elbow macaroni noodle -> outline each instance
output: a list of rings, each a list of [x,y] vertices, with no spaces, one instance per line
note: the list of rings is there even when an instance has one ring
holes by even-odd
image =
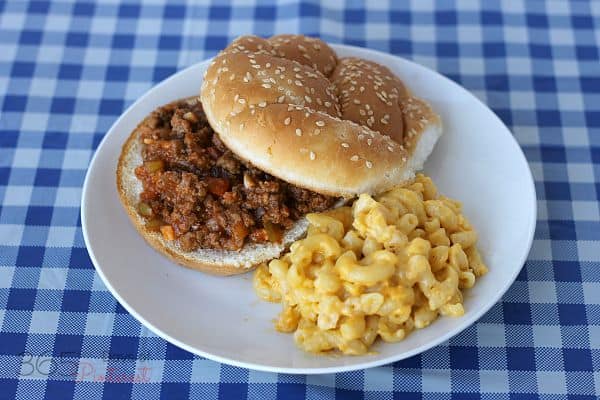
[[[276,329],[282,332],[294,332],[295,343],[305,351],[316,353],[338,349],[341,353],[357,355],[365,354],[378,336],[388,343],[401,340],[414,329],[426,327],[439,316],[460,316],[464,314],[462,290],[473,286],[477,277],[486,273],[487,269],[476,248],[477,234],[462,213],[460,203],[437,194],[437,190],[430,178],[420,174],[410,184],[397,187],[374,198],[363,193],[351,207],[343,207],[318,214],[306,215],[310,224],[306,238],[295,242],[285,256],[258,267],[254,276],[254,286],[257,294],[264,300],[282,303],[283,309],[276,322]]]

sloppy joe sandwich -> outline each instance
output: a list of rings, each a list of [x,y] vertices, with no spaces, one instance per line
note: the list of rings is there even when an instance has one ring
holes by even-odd
[[[159,108],[144,120],[131,135],[123,147],[117,170],[117,184],[121,200],[137,229],[152,246],[182,265],[219,275],[240,273],[279,256],[286,247],[305,233],[307,213],[324,211],[363,193],[376,194],[413,178],[432,150],[441,133],[441,121],[426,102],[415,97],[399,78],[384,66],[359,58],[339,58],[331,47],[317,39],[293,35],[279,35],[268,39],[246,36],[237,39],[212,61],[205,74],[199,98],[184,99]]]

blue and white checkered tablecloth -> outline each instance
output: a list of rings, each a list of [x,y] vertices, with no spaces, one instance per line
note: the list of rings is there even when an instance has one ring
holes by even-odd
[[[483,2],[381,1],[320,4],[317,0],[229,1],[209,4],[175,1],[111,1],[0,1],[0,399],[28,399],[223,398],[295,399],[316,397],[414,399],[596,399],[600,394],[600,117],[600,1],[487,1]],[[404,361],[371,370],[320,376],[297,376],[262,373],[223,365],[192,355],[156,337],[129,315],[103,286],[90,261],[83,242],[79,213],[81,188],[90,158],[108,128],[125,108],[156,83],[180,69],[211,56],[240,34],[252,33],[267,36],[288,31],[318,36],[330,42],[363,46],[406,57],[438,71],[466,87],[490,106],[511,129],[526,155],[536,181],[539,214],[533,247],[524,269],[508,293],[480,321],[446,343]]]

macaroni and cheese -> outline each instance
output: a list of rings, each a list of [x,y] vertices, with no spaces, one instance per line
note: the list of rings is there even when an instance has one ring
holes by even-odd
[[[462,290],[473,286],[476,278],[488,272],[476,247],[477,234],[461,211],[461,203],[438,194],[435,186],[430,178],[420,174],[408,185],[396,187],[374,198],[363,193],[351,207],[343,207],[320,213],[307,215],[310,224],[307,237],[294,243],[287,254],[259,267],[254,274],[254,286],[257,293],[264,300],[282,303],[283,309],[276,321],[276,329],[282,332],[294,332],[295,343],[305,351],[318,353],[337,349],[343,353],[357,355],[364,354],[379,336],[386,342],[400,341],[412,330],[426,327],[439,316],[460,316],[464,314]]]

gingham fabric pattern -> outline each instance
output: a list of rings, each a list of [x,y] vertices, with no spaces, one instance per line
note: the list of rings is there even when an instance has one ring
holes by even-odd
[[[19,1],[0,1],[0,399],[119,399],[247,398],[268,399],[336,398],[461,399],[596,399],[600,394],[600,113],[600,1],[463,1],[459,3],[422,1],[319,2],[315,0],[229,1],[206,4],[176,1],[121,2]],[[79,214],[81,188],[90,158],[106,131],[125,108],[156,83],[187,66],[213,55],[239,34],[253,33],[267,36],[288,31],[318,36],[328,41],[362,46],[394,54],[419,62],[457,81],[489,105],[508,125],[524,151],[534,175],[539,200],[536,239],[522,273],[506,295],[481,320],[450,341],[407,360],[371,370],[320,376],[297,376],[256,372],[224,365],[192,355],[156,337],[129,315],[103,286],[90,261],[83,242]]]

